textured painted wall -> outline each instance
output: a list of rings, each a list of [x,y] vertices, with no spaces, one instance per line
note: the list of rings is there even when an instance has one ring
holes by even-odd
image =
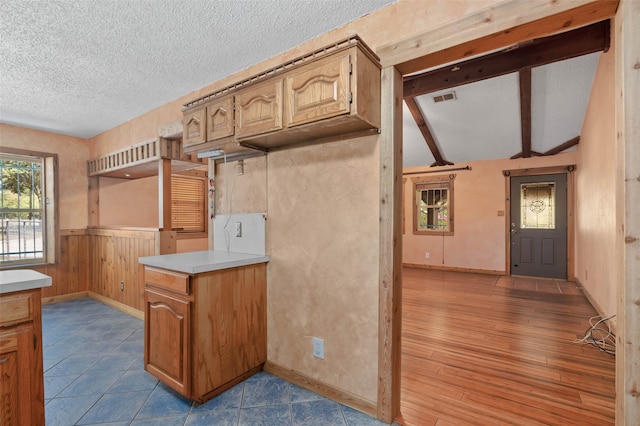
[[[471,166],[472,171],[455,171],[456,176],[454,186],[454,214],[455,224],[453,236],[429,236],[413,234],[413,189],[411,177],[420,175],[407,175],[404,187],[404,204],[405,232],[403,236],[403,263],[504,272],[506,259],[505,236],[506,229],[505,216],[498,216],[498,211],[505,211],[505,179],[501,171],[508,170],[576,164],[576,151],[549,157],[535,157],[513,160],[505,159],[473,162],[455,165],[461,167],[467,164]],[[406,169],[405,172],[431,169],[430,167]],[[430,252],[430,259],[425,259],[425,252]]]
[[[99,214],[99,220],[100,226],[122,226],[154,228],[158,228],[158,178],[154,176],[140,179],[122,179],[103,177],[99,178],[99,193],[100,197]]]
[[[87,226],[87,211],[88,205],[87,190],[88,184],[86,163],[89,158],[89,143],[84,139],[17,127],[4,124],[0,124],[0,144],[4,147],[58,154],[58,209],[59,214],[58,223],[59,229],[79,229]]]
[[[378,275],[379,163],[376,137],[371,137],[275,153],[269,160],[269,213],[267,223],[269,264],[268,309],[269,360],[361,397],[375,404],[377,395]],[[325,339],[325,360],[320,360],[312,356],[312,336]]]
[[[218,165],[216,175],[217,213],[242,212],[267,212],[267,253],[271,259],[268,268],[268,359],[272,362],[361,397],[374,404],[376,400],[377,363],[378,219],[378,161],[377,136],[275,152],[266,157],[245,160],[243,175],[238,175],[235,162]],[[312,356],[312,336],[325,339],[325,360],[319,360]]]
[[[602,54],[598,65],[581,135],[577,173],[577,218],[576,239],[577,251],[576,276],[585,287],[604,315],[616,314],[616,290],[617,274],[624,274],[615,268],[616,262],[615,256],[618,243],[616,232],[616,168],[625,166],[616,164],[616,150],[624,149],[616,140],[614,65],[615,59],[615,32],[612,31],[612,46],[608,52]]]

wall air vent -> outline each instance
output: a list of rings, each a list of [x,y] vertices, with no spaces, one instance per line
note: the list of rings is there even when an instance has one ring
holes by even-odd
[[[452,92],[445,93],[441,95],[435,96],[433,98],[434,102],[437,103],[445,101],[454,100],[456,99],[456,96],[455,91],[450,91]]]

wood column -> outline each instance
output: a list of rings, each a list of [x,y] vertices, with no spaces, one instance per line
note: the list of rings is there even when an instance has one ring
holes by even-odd
[[[158,210],[159,218],[158,227],[160,230],[171,231],[172,227],[171,208],[171,159],[160,159],[158,162]]]
[[[100,223],[99,218],[99,176],[89,176],[88,179],[88,226],[92,227],[99,226]]]
[[[379,140],[380,170],[380,215],[379,318],[378,385],[377,418],[389,424],[400,414],[401,354],[401,298],[402,242],[401,228],[402,220],[402,90],[403,84],[401,75],[393,66],[382,69],[382,122]]]
[[[640,326],[640,241],[640,216],[638,212],[640,200],[640,98],[640,4],[637,0],[621,0],[615,19],[615,54],[616,126],[617,146],[616,206],[617,238],[618,243],[616,271],[619,271],[618,280],[616,367],[616,425],[636,425],[640,416]]]

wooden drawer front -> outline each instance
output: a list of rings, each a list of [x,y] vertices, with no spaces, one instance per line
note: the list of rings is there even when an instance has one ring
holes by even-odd
[[[350,103],[349,99],[350,93],[350,55],[348,50],[335,57],[329,58],[301,67],[299,71],[294,72],[286,78],[285,92],[287,97],[287,126],[293,126],[307,123],[339,115],[350,113]]]
[[[186,294],[189,294],[190,290],[189,285],[189,275],[177,272],[153,268],[151,267],[145,267],[145,284],[161,288]]]
[[[228,97],[214,102],[207,106],[207,141],[211,141],[234,135],[234,99],[232,95]]]
[[[18,294],[0,297],[0,326],[8,326],[10,325],[33,320],[33,301],[34,293],[21,293],[23,294]]]
[[[283,84],[282,78],[271,81],[248,88],[240,92],[236,96],[236,136],[239,138],[245,138],[250,136],[269,132],[282,129],[282,106]]]
[[[185,113],[183,119],[183,147],[186,147],[198,144],[204,143],[206,136],[206,116],[205,114],[206,110],[204,106],[199,109],[191,111]]]
[[[15,329],[11,329],[11,331],[6,333],[0,333],[0,354],[2,354],[17,350],[18,344],[18,335],[15,331]],[[4,357],[0,356],[0,360]]]

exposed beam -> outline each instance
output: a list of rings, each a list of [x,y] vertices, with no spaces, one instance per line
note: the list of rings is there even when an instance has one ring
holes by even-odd
[[[578,145],[581,136],[577,136],[543,153],[544,156],[554,155],[559,153],[567,149],[576,145]]]
[[[404,99],[407,105],[409,110],[429,148],[436,162],[432,166],[452,165],[453,164],[445,160],[442,155],[428,126],[421,110],[414,97]]]
[[[523,158],[523,152],[521,152],[519,153],[514,155],[510,157],[510,159],[514,159]],[[536,151],[531,151],[529,157],[534,156],[543,156],[543,154]]]
[[[530,41],[509,49],[416,75],[404,78],[403,93],[405,98],[424,94],[503,75],[521,70],[528,67],[536,67],[554,62],[608,49],[610,41],[609,35],[611,23],[607,20],[565,33]]]
[[[493,6],[474,12],[459,19],[435,28],[426,28],[414,35],[380,47],[375,51],[381,59],[383,67],[395,65],[402,75],[413,73],[464,58],[478,55],[525,41],[570,30],[607,19],[615,15],[619,0],[530,0],[524,8],[522,0],[505,0]]]
[[[520,105],[521,132],[522,154],[523,159],[531,157],[531,68],[526,68],[519,71],[519,83]]]

